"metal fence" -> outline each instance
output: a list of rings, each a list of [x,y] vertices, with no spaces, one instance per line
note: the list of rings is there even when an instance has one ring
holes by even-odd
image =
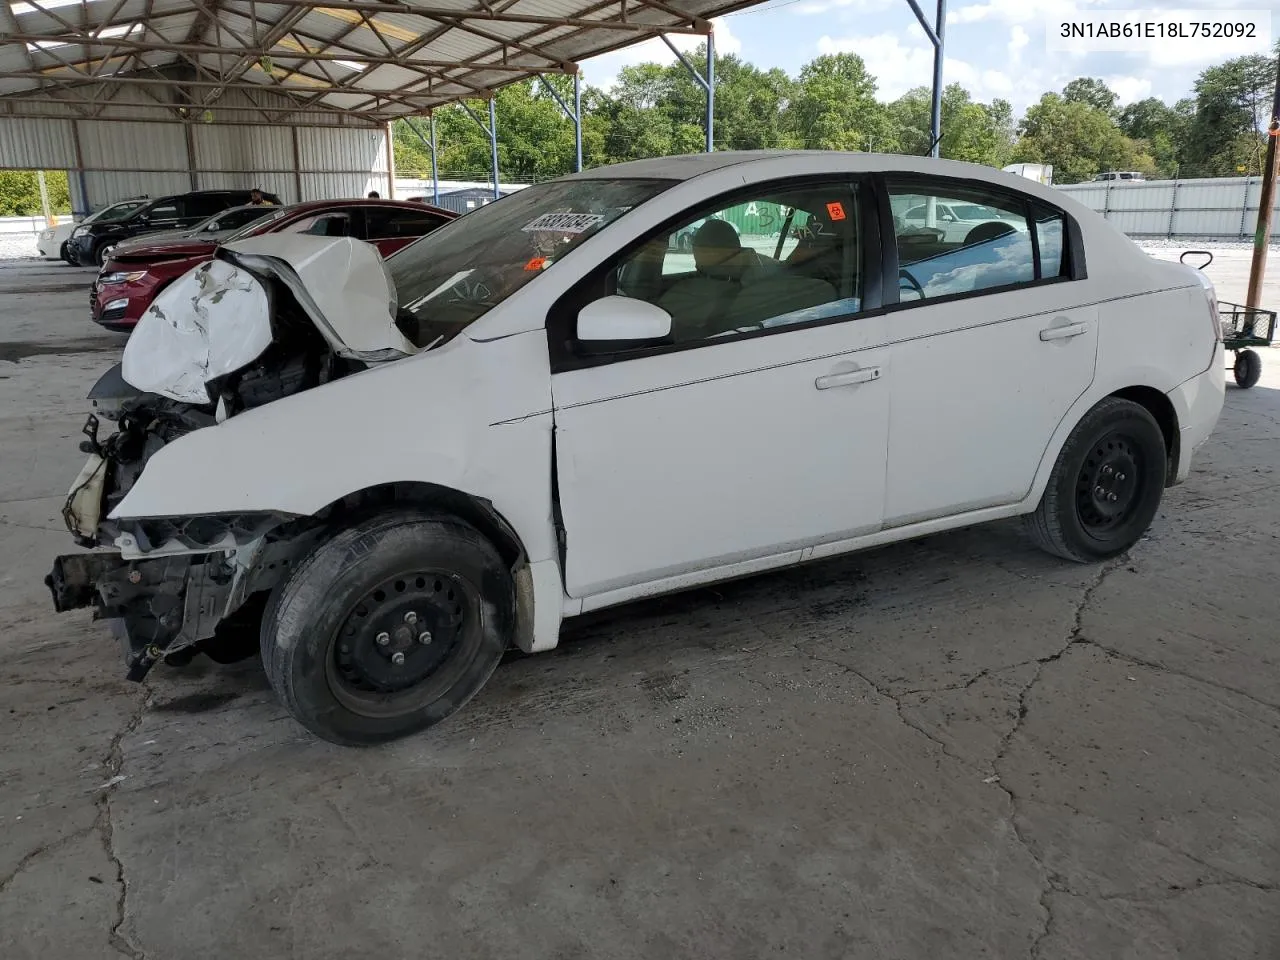
[[[1086,183],[1058,186],[1059,190],[1103,215],[1130,237],[1180,237],[1229,240],[1252,239],[1256,225],[1263,179],[1256,177],[1241,177],[1167,181]],[[1275,210],[1280,210],[1280,200],[1278,196]]]

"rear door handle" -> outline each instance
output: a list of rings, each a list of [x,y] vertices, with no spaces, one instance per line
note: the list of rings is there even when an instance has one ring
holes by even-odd
[[[822,376],[815,379],[815,386],[818,391],[837,387],[855,385],[878,380],[880,376],[880,367],[867,367],[859,369]]]
[[[1050,341],[1075,337],[1086,333],[1089,328],[1087,322],[1077,322],[1071,324],[1046,328],[1041,330],[1039,336],[1042,341]]]

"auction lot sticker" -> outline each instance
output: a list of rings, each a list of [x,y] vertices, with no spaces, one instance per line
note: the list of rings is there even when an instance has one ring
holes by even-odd
[[[1267,10],[1223,9],[1209,10],[1178,9],[1170,10],[1079,10],[1047,17],[1046,47],[1051,52],[1142,52],[1156,55],[1160,62],[1181,62],[1182,58],[1198,60],[1269,52],[1271,41],[1271,12]]]

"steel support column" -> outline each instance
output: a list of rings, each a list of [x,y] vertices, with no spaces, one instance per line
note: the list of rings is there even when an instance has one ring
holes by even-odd
[[[941,105],[943,89],[943,70],[945,51],[946,0],[937,0],[935,24],[930,25],[917,0],[907,0],[920,25],[934,49],[934,55],[932,87],[929,156],[938,157],[940,153],[941,127]]]
[[[430,148],[433,189],[433,203],[438,206],[440,197],[437,154],[436,124],[433,113],[429,115]]]
[[[491,170],[493,178],[493,195],[495,200],[500,198],[497,139],[496,134],[496,110],[494,101],[491,97],[488,102],[489,106],[489,123],[488,127],[481,119],[464,101],[460,104],[467,113],[487,135],[490,141],[491,161]]]
[[[429,150],[431,162],[431,175],[433,187],[433,203],[439,204],[439,185],[436,140],[436,131],[434,114],[429,114],[430,138],[425,137],[413,118],[404,118],[407,126]]]
[[[714,92],[715,84],[714,61],[715,53],[713,32],[709,30],[706,36],[706,59],[705,76],[676,48],[667,35],[663,34],[661,38],[699,86],[703,89],[706,97],[705,129],[706,135],[706,152],[714,152],[714,115],[715,97]]]
[[[573,123],[575,128],[575,148],[576,152],[575,171],[580,173],[583,169],[582,162],[582,139],[580,75],[574,73],[574,106],[572,111],[544,75],[539,75],[542,84]]]

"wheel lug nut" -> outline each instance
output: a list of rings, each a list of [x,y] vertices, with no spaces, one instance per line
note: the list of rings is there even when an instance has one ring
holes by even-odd
[[[410,611],[404,615],[404,621],[408,624],[412,624],[416,623],[418,618],[416,612]]]
[[[1100,497],[1104,495],[1105,491],[1103,487],[1099,485],[1095,489],[1095,494]]]
[[[390,640],[389,633],[383,632],[376,635],[376,643],[381,646],[386,646]]]
[[[1117,480],[1120,481],[1124,481],[1125,479],[1125,475],[1121,473],[1122,474],[1117,474]]]
[[[1111,502],[1115,502],[1118,498],[1115,493],[1108,494],[1108,500]]]
[[[405,656],[403,652],[395,652],[391,659],[393,664],[397,666],[403,665],[405,661]]]
[[[1113,473],[1113,469],[1109,466],[1104,466],[1101,471],[1104,476],[1109,476]]]
[[[423,631],[418,638],[420,644],[425,645],[429,645],[432,641],[432,634],[428,631]]]

